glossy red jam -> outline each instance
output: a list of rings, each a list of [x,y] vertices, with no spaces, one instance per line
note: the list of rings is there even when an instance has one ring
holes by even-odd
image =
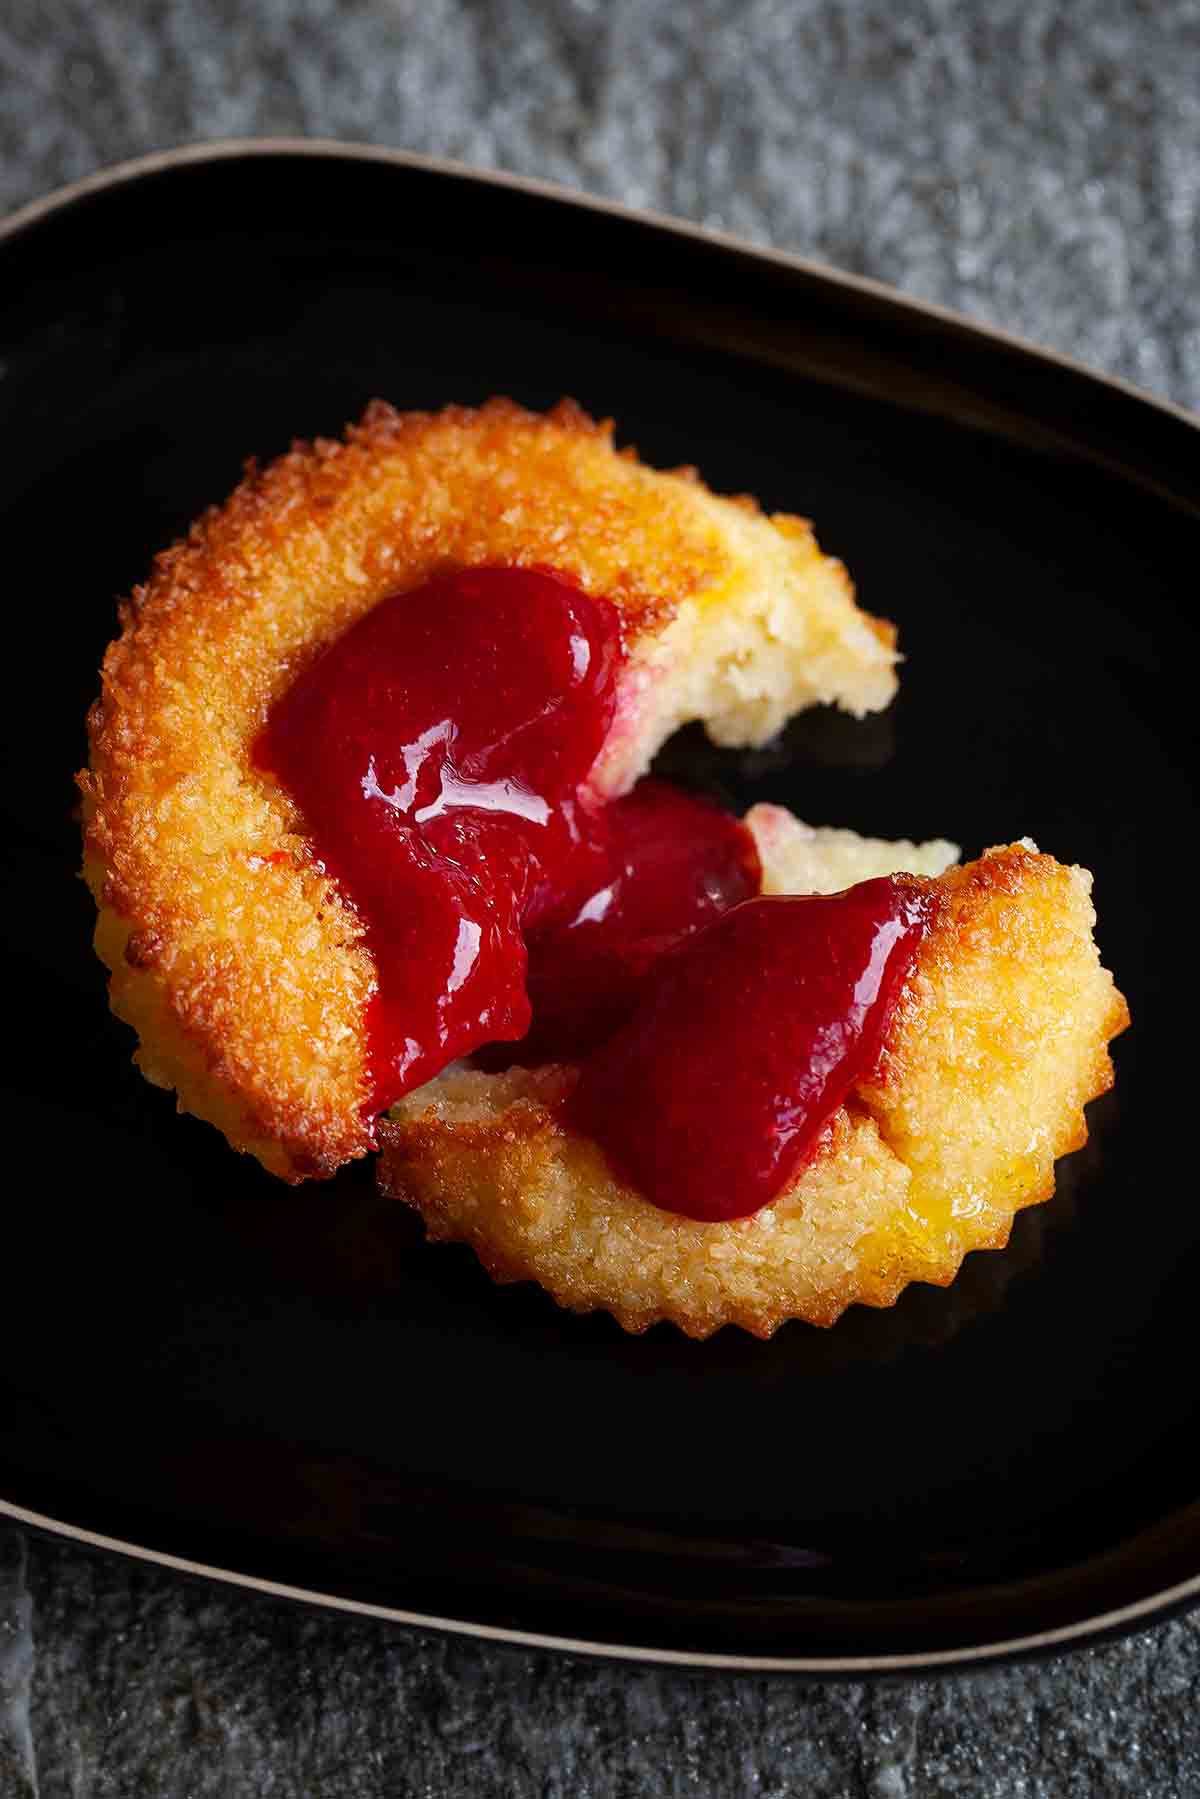
[[[593,820],[593,854],[571,885],[536,895],[524,926],[529,960],[527,980],[534,1024],[515,1052],[502,1048],[488,1062],[534,1064],[551,1060],[575,1060],[611,1036],[631,1015],[648,972],[664,953],[730,907],[760,892],[761,871],[753,839],[740,821],[707,798],[649,778]]]
[[[612,723],[621,644],[617,610],[549,573],[489,568],[448,575],[379,603],[328,649],[276,704],[254,753],[296,800],[316,852],[353,904],[365,926],[379,982],[368,1021],[373,1080],[372,1113],[485,1042],[521,1038],[530,1024],[521,918],[534,889],[565,881],[591,834],[582,788]]]
[[[570,1108],[573,1122],[602,1145],[615,1171],[660,1207],[710,1222],[750,1215],[777,1196],[816,1150],[822,1131],[853,1085],[876,1065],[898,996],[927,926],[929,901],[923,884],[904,876],[868,881],[837,895],[757,898],[723,914],[658,964],[644,985],[636,1011],[621,1031],[587,1060]]]
[[[373,1115],[456,1059],[479,1051],[484,1065],[583,1059],[573,1113],[622,1173],[657,1204],[702,1219],[743,1216],[772,1199],[806,1155],[851,1084],[874,1060],[922,927],[922,897],[912,881],[871,882],[833,899],[757,900],[762,875],[750,833],[712,802],[652,780],[603,807],[587,783],[611,727],[623,651],[617,610],[550,572],[492,568],[450,574],[382,601],[318,658],[274,707],[254,755],[293,795],[315,851],[362,919],[378,976],[368,1015]]]

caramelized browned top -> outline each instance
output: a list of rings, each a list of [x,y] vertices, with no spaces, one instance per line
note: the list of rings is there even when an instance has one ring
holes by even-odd
[[[251,468],[236,492],[157,559],[150,579],[121,610],[122,632],[104,657],[101,698],[90,714],[91,767],[79,777],[85,795],[86,873],[104,909],[97,946],[113,969],[112,1004],[142,1032],[146,1071],[179,1088],[182,1101],[286,1175],[326,1171],[371,1145],[360,1111],[366,1079],[363,1015],[375,975],[357,920],[308,853],[299,820],[285,794],[250,763],[249,747],[275,699],[314,655],[382,597],[446,568],[504,563],[555,567],[619,605],[635,659],[684,599],[720,585],[738,565],[692,474],[662,476],[613,448],[611,431],[566,401],[544,417],[497,399],[478,409],[402,415],[377,402],[343,441],[299,445],[261,473]]]

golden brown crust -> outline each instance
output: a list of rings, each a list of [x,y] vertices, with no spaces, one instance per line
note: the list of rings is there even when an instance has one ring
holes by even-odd
[[[819,1157],[781,1198],[751,1218],[712,1226],[663,1212],[614,1179],[598,1148],[562,1126],[560,1102],[576,1077],[570,1069],[550,1068],[492,1076],[456,1070],[405,1101],[384,1125],[380,1178],[387,1191],[420,1209],[432,1237],[468,1241],[498,1280],[535,1279],[571,1310],[607,1309],[632,1332],[665,1318],[697,1338],[731,1323],[766,1338],[788,1317],[830,1325],[850,1303],[889,1306],[912,1279],[948,1285],[968,1250],[1003,1246],[1016,1212],[1053,1192],[1055,1159],[1086,1140],[1083,1105],[1112,1084],[1107,1042],[1129,1022],[1126,1007],[1095,952],[1089,876],[1016,844],[928,882],[937,902],[934,921],[895,1017],[877,1080],[860,1087],[835,1118]]]
[[[111,1004],[140,1033],[143,1070],[286,1179],[326,1173],[372,1146],[363,1019],[375,972],[354,913],[314,861],[289,798],[252,765],[249,749],[273,702],[309,660],[380,598],[448,568],[492,563],[553,565],[620,606],[630,651],[617,724],[597,781],[614,790],[630,784],[664,735],[684,718],[712,713],[728,741],[755,741],[808,699],[836,697],[857,710],[885,703],[894,686],[891,652],[853,605],[850,585],[798,520],[778,524],[713,497],[695,478],[655,474],[569,401],[543,416],[498,399],[479,409],[403,415],[377,402],[344,441],[299,445],[261,473],[252,467],[232,497],[157,559],[150,579],[121,610],[122,632],[104,657],[101,697],[89,716],[90,768],[82,774],[86,875],[100,909],[96,948],[112,972]],[[716,625],[748,609],[766,675],[751,683]],[[791,667],[779,640],[780,612],[795,628]],[[764,597],[754,566],[764,558],[771,570]]]

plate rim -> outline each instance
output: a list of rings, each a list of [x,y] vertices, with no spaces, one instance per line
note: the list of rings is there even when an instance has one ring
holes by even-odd
[[[1200,1601],[1200,1573],[1148,1597],[1067,1625],[983,1644],[967,1644],[933,1651],[851,1656],[745,1655],[612,1642],[527,1630],[403,1608],[301,1586],[198,1561],[77,1526],[0,1498],[0,1522],[7,1521],[78,1545],[268,1597],[405,1626],[516,1648],[546,1650],[599,1660],[719,1673],[799,1675],[821,1680],[945,1674],[1093,1646],[1150,1622],[1160,1622]]]
[[[608,1641],[481,1623],[470,1619],[408,1609],[254,1575],[97,1532],[7,1500],[0,1493],[0,1520],[78,1545],[246,1591],[400,1625],[517,1648],[548,1650],[596,1659],[715,1672],[798,1675],[818,1679],[934,1674],[1059,1653],[1120,1635],[1200,1603],[1200,1573],[1122,1605],[1040,1632],[934,1650],[860,1655],[743,1655]],[[376,163],[509,190],[642,225],[681,240],[705,244],[802,275],[826,287],[869,298],[1096,383],[1200,433],[1200,414],[1057,350],[881,282],[787,250],[760,245],[738,235],[537,178],[366,142],[324,137],[256,136],[211,139],[149,152],[108,165],[39,196],[0,219],[0,249],[41,221],[107,190],[182,167],[254,157]]]
[[[961,330],[987,342],[1030,356],[1110,389],[1200,432],[1200,413],[1026,336],[979,320],[950,306],[911,295],[891,284],[792,251],[758,243],[734,233],[650,208],[642,208],[544,179],[360,140],[282,135],[231,137],[194,141],[120,160],[55,188],[0,218],[0,246],[50,215],[94,194],[175,168],[242,157],[293,156],[299,158],[373,162],[498,187],[647,226],[678,238],[731,251]]]

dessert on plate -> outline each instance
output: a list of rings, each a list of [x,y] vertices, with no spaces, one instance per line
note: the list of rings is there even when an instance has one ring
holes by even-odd
[[[887,705],[896,688],[894,630],[858,609],[848,577],[801,521],[710,493],[693,471],[653,471],[568,402],[542,416],[495,400],[479,409],[403,415],[377,403],[343,441],[298,445],[202,518],[133,595],[106,658],[82,776],[85,858],[114,1011],[137,1029],[142,1072],[284,1180],[321,1176],[379,1146],[385,1188],[422,1211],[432,1235],[469,1241],[498,1278],[535,1278],[568,1307],[608,1309],[630,1330],[667,1317],[697,1337],[732,1321],[765,1336],[787,1316],[828,1323],[852,1300],[889,1304],[909,1279],[950,1280],[967,1249],[1004,1242],[1014,1211],[1051,1191],[1054,1157],[1084,1138],[1082,1106],[1112,1079],[1105,1045],[1126,1015],[1092,942],[1088,876],[1017,844],[958,870],[951,844],[886,844],[806,826],[774,806],[734,819],[709,800],[646,775],[657,749],[678,726],[699,719],[718,744],[761,745],[803,706],[833,703],[859,716]]]

